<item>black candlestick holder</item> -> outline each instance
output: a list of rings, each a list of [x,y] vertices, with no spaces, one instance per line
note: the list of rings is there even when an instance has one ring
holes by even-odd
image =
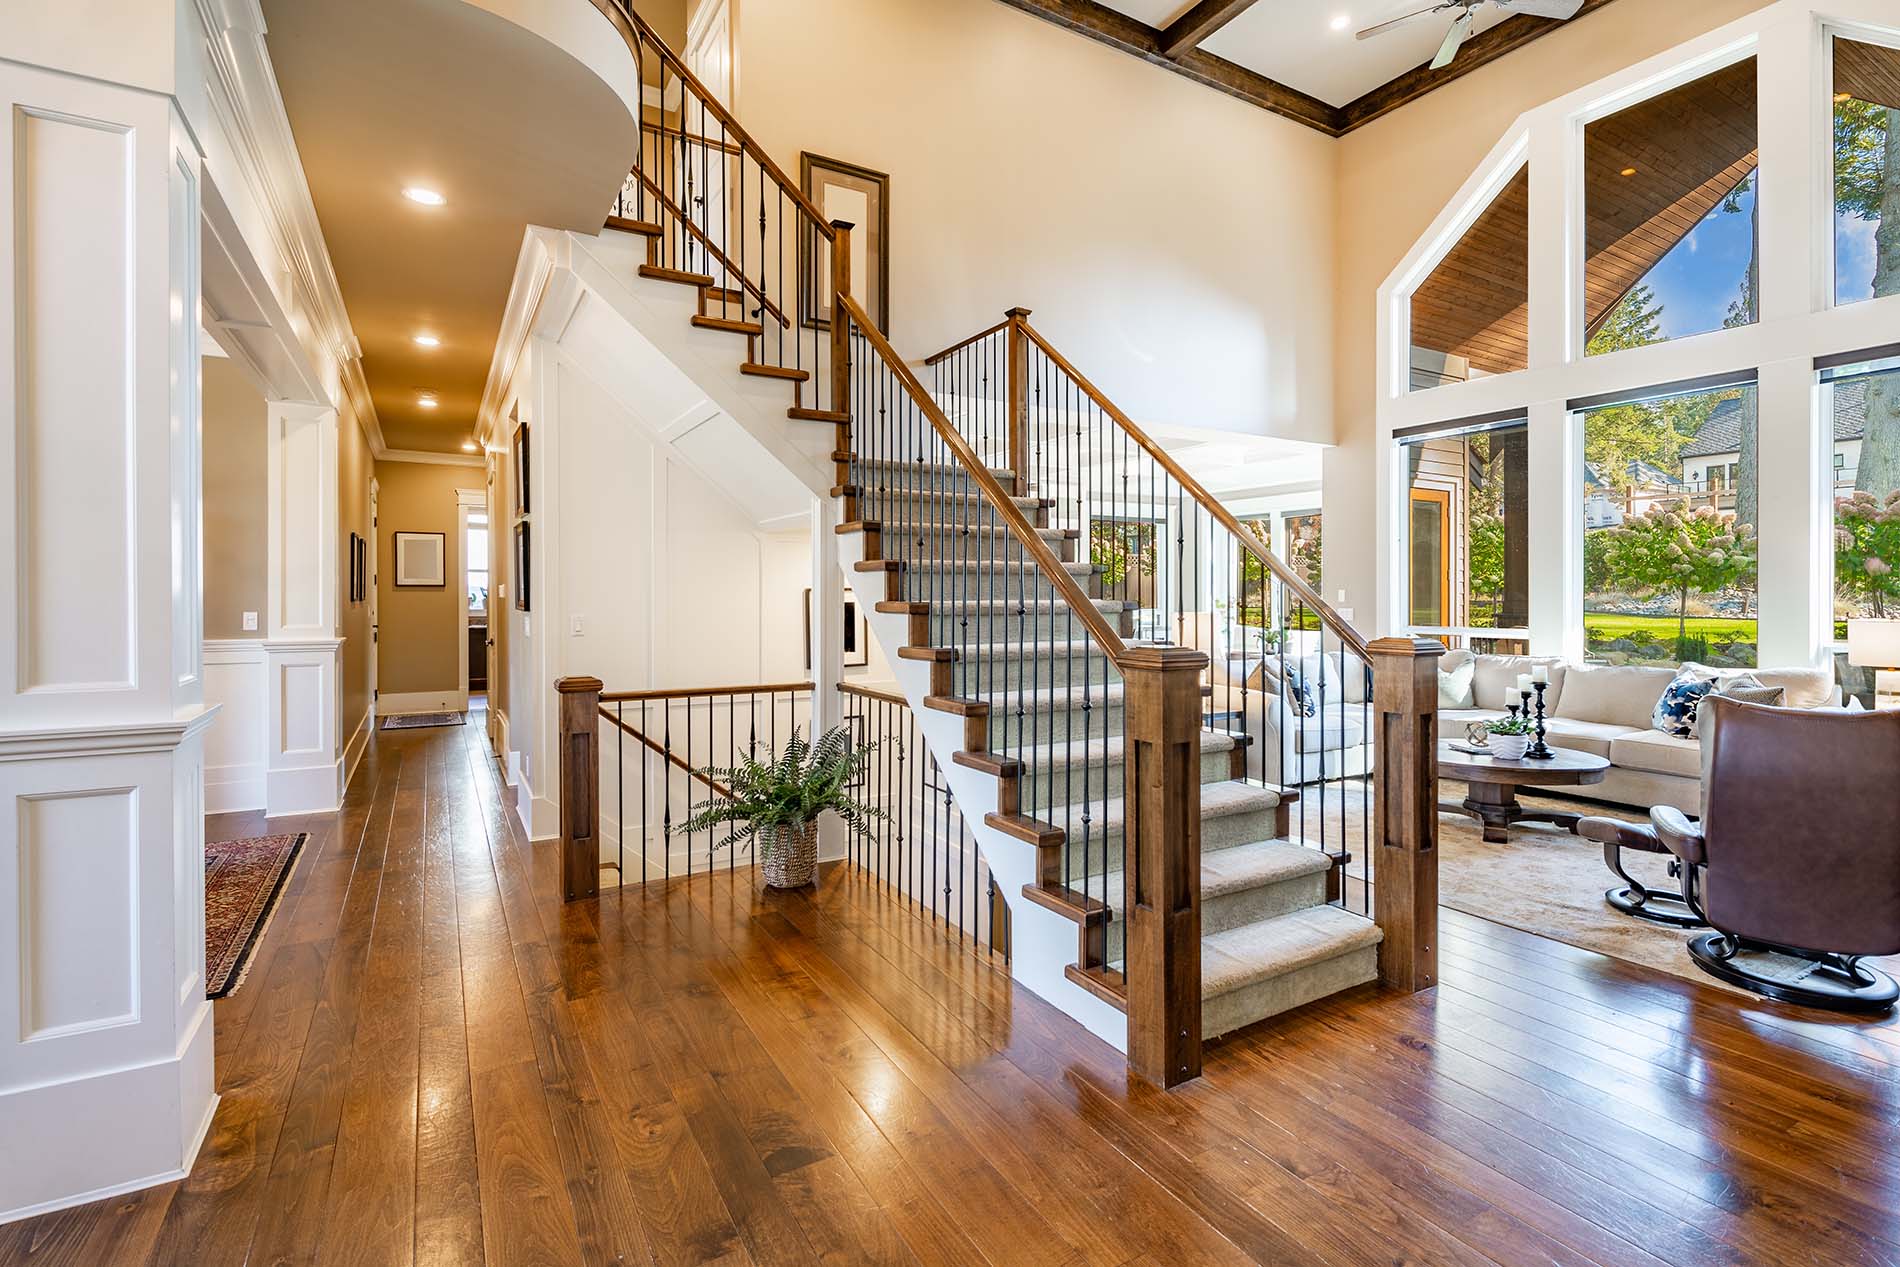
[[[1533,682],[1533,688],[1536,694],[1535,725],[1535,740],[1525,753],[1526,759],[1553,760],[1557,753],[1545,743],[1546,732],[1545,719],[1545,693],[1548,684],[1544,682]],[[1525,694],[1524,698],[1528,711],[1529,695]]]

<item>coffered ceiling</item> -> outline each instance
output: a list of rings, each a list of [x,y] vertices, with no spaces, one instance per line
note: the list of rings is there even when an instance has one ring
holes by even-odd
[[[363,366],[383,433],[390,448],[455,453],[470,439],[526,225],[597,231],[633,154],[635,124],[625,103],[592,71],[525,28],[464,0],[264,0],[269,49],[316,208],[363,357]],[[403,197],[407,187],[440,193],[442,206],[424,206]],[[418,345],[418,335],[438,340],[433,348]]]

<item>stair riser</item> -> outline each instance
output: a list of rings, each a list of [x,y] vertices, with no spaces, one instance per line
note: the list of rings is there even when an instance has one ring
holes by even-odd
[[[1098,654],[1078,654],[1051,658],[1020,659],[1015,657],[959,660],[951,664],[952,695],[987,698],[1008,693],[1010,689],[1020,686],[1030,690],[1102,685],[1121,681],[1106,657]]]
[[[1201,907],[1201,933],[1205,936],[1322,904],[1325,900],[1325,873],[1321,872],[1213,897],[1203,896]],[[1117,917],[1108,930],[1108,961],[1114,963],[1123,960],[1125,923],[1118,905]]]
[[[1091,832],[1086,860],[1080,839],[1079,807],[1074,829],[1065,845],[1070,873],[1077,888],[1084,873],[1096,877],[1122,869],[1124,837],[1118,824],[1105,832],[1098,827]],[[1224,849],[1274,839],[1276,831],[1273,811],[1256,812],[1203,819],[1202,850],[1204,855]],[[1062,826],[1067,815],[1057,809],[1052,820]],[[1099,801],[1092,810],[1100,814]]]
[[[1049,817],[1029,807],[1063,803],[1069,799],[1099,801],[1105,795],[1112,798],[1123,796],[1125,782],[1125,763],[1118,755],[1115,760],[1078,761],[1066,767],[1039,772],[1033,771],[1018,782],[1024,810],[1038,817]],[[1201,784],[1226,782],[1231,776],[1228,752],[1205,752],[1201,758]]]
[[[1203,1001],[1202,1028],[1203,1038],[1212,1038],[1346,989],[1378,979],[1377,945],[1359,948],[1276,977]]]
[[[992,561],[1020,561],[1031,557],[1029,550],[1010,533],[979,530],[964,534],[956,530],[924,529],[897,521],[881,521],[880,550],[883,558],[900,558],[921,563],[988,563]],[[1075,545],[1073,541],[1045,539],[1044,543],[1057,558],[1069,562]]]
[[[875,502],[880,496],[897,496],[934,502],[940,499],[982,498],[982,486],[967,472],[929,467],[920,469],[909,464],[890,466],[854,462],[850,464],[851,482],[861,488],[866,499]],[[1014,495],[1013,479],[998,478],[1005,494]]]
[[[932,523],[980,527],[1000,527],[1001,521],[994,507],[985,499],[941,495],[889,486],[872,485],[864,488],[857,498],[864,517],[894,524]],[[1034,503],[1019,500],[1016,504],[1031,523],[1041,527],[1047,510]]]
[[[1125,714],[1121,704],[1102,703],[1085,712],[1080,706],[1025,711],[1019,723],[1012,701],[1000,696],[995,698],[988,732],[990,750],[997,751],[1011,747],[1053,744],[1075,737],[1096,740],[1123,733]]]
[[[1035,567],[994,569],[986,560],[980,564],[965,565],[954,561],[939,561],[927,570],[921,568],[905,571],[902,581],[903,598],[914,601],[930,601],[956,596],[979,600],[998,600],[1021,599],[1034,602],[1048,601],[1054,595],[1054,582]],[[1087,597],[1102,598],[1100,573],[1068,573],[1069,577]]]

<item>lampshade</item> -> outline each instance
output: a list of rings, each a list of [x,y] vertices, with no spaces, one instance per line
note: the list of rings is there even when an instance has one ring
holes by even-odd
[[[1850,665],[1883,669],[1900,668],[1900,620],[1874,619],[1849,619],[1847,623],[1848,661]]]

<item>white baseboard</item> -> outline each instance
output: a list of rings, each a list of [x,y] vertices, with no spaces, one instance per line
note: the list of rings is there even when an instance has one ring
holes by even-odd
[[[0,1138],[31,1142],[33,1147],[0,1149],[0,1220],[3,1224],[181,1179],[189,1173],[215,1114],[219,1099],[212,1086],[212,1010],[207,1006],[197,1010],[179,1053],[164,1060],[16,1090],[0,1097]]]
[[[346,742],[344,750],[342,788],[346,792],[356,773],[366,749],[373,729],[374,715],[373,710],[367,710],[356,729]]]
[[[269,771],[267,778],[267,814],[272,817],[291,814],[334,812],[340,805],[344,771],[343,760],[339,759],[307,766],[283,768]]]
[[[380,716],[387,716],[426,712],[466,712],[468,708],[468,693],[464,691],[380,693],[376,702],[376,713]]]
[[[267,809],[268,801],[268,770],[261,762],[256,764],[205,768],[205,812],[211,814]]]

